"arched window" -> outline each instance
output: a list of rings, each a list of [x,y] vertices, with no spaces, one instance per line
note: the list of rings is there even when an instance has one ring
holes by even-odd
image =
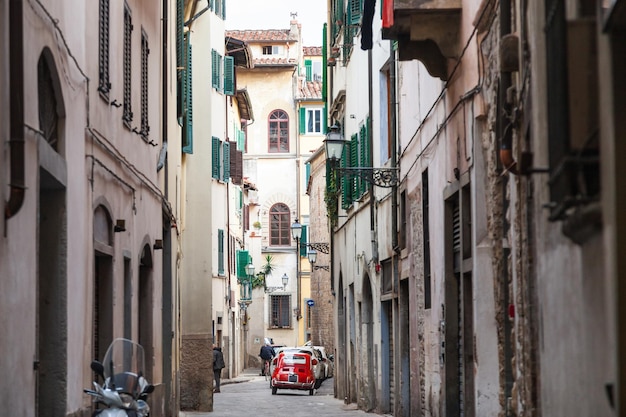
[[[268,122],[269,134],[269,141],[268,152],[273,153],[285,153],[289,152],[289,118],[286,112],[282,110],[276,110],[269,114]]]
[[[289,246],[291,243],[291,235],[290,226],[291,222],[290,217],[290,212],[288,206],[282,203],[277,203],[270,208],[270,246]]]

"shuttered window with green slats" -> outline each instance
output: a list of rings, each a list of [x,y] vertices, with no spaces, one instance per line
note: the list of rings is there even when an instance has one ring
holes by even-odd
[[[231,56],[224,56],[224,79],[223,83],[224,89],[224,94],[229,95],[234,95],[235,84],[234,81],[234,58]]]
[[[224,230],[220,229],[218,229],[218,275],[222,276],[225,274],[224,251]]]
[[[220,180],[221,160],[220,156],[221,152],[221,143],[220,139],[216,137],[212,137],[212,178]]]
[[[183,81],[183,144],[182,151],[189,154],[193,153],[193,109],[192,66],[192,46],[190,42],[190,34],[188,31],[185,35],[185,49],[186,53],[185,60],[185,67]]]

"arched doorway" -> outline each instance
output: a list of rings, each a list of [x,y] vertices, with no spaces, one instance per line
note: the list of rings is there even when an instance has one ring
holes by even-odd
[[[152,381],[154,361],[153,321],[153,310],[154,306],[153,293],[154,289],[153,280],[153,265],[151,249],[149,245],[145,244],[141,252],[139,267],[138,309],[138,330],[139,342],[144,349],[145,359],[145,373],[148,381]]]
[[[40,55],[37,67],[37,81],[39,124],[40,156],[39,179],[37,243],[38,263],[36,329],[36,349],[35,370],[36,386],[35,391],[37,416],[64,415],[66,411],[67,385],[67,226],[66,185],[67,170],[64,159],[59,157],[63,152],[63,124],[65,113],[55,62],[50,50],[46,47]],[[47,166],[50,160],[58,161],[53,166]]]

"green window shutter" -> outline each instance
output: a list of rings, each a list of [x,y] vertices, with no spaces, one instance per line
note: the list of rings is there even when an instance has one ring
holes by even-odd
[[[218,273],[219,275],[223,275],[225,274],[224,263],[224,230],[220,229],[218,229]]]
[[[219,77],[218,62],[217,58],[218,54],[216,50],[211,50],[212,73],[212,87],[214,88],[218,88],[219,86]]]
[[[230,142],[226,141],[225,141],[223,145],[223,165],[224,169],[223,170],[223,178],[224,182],[228,182],[230,178]]]
[[[311,167],[310,163],[306,163],[305,166],[305,189],[308,184],[311,174]]]
[[[224,56],[224,94],[229,95],[234,95],[234,58],[231,56]]]
[[[306,60],[304,61],[305,65],[306,81],[312,81],[312,61],[310,60]]]
[[[350,161],[349,166],[354,167],[358,167],[359,138],[358,134],[354,134],[351,139],[354,146],[350,146]],[[350,182],[351,202],[355,200],[358,196],[358,186],[359,182],[357,177],[353,177]]]
[[[302,230],[300,242],[300,256],[302,257],[306,257],[307,255],[307,248],[308,250],[307,241],[308,243],[307,236],[307,225],[302,225]]]
[[[352,197],[351,188],[351,184],[352,182],[350,176],[346,175],[341,175],[341,187],[342,195],[341,193],[342,201],[342,208],[347,209],[352,202],[351,195]],[[349,166],[348,162],[349,158],[348,154],[349,154],[352,147],[354,147],[354,143],[349,142],[345,144],[344,151],[341,158],[341,166],[345,168]]]
[[[237,251],[236,260],[237,258],[237,277],[240,278],[245,278],[247,277],[245,268],[246,266],[250,261],[250,259],[248,251]]]
[[[190,35],[188,32],[185,36],[186,52],[186,58],[184,88],[184,123],[183,127],[184,142],[182,150],[185,153],[193,154],[193,119],[192,72],[192,46],[190,42]]]
[[[362,7],[361,0],[349,0],[349,10],[348,10],[350,17],[350,24],[352,25],[356,25],[360,24]]]
[[[243,202],[243,191],[240,187],[239,190],[239,209],[242,209],[244,205]]]
[[[214,8],[214,4],[215,0],[209,0],[209,8],[210,10],[214,10],[215,6]]]
[[[220,180],[220,140],[216,137],[212,137],[212,178]]]
[[[225,20],[226,18],[226,0],[221,0],[222,2],[222,9],[221,16],[222,20]]]
[[[299,133],[301,134],[305,134],[306,132],[306,108],[302,107],[299,110]]]
[[[179,72],[184,64],[184,21],[184,0],[176,0],[176,50],[177,54],[176,61],[176,65]]]

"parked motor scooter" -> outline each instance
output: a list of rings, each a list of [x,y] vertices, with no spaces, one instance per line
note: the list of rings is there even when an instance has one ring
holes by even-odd
[[[142,346],[128,339],[118,338],[113,341],[109,347],[102,362],[95,360],[91,363],[91,369],[105,381],[100,385],[97,381],[93,381],[94,389],[84,389],[85,393],[93,397],[95,402],[106,407],[95,410],[93,416],[104,417],[148,417],[150,412],[147,402],[147,395],[154,391],[154,387],[143,377],[144,363],[144,354]]]

